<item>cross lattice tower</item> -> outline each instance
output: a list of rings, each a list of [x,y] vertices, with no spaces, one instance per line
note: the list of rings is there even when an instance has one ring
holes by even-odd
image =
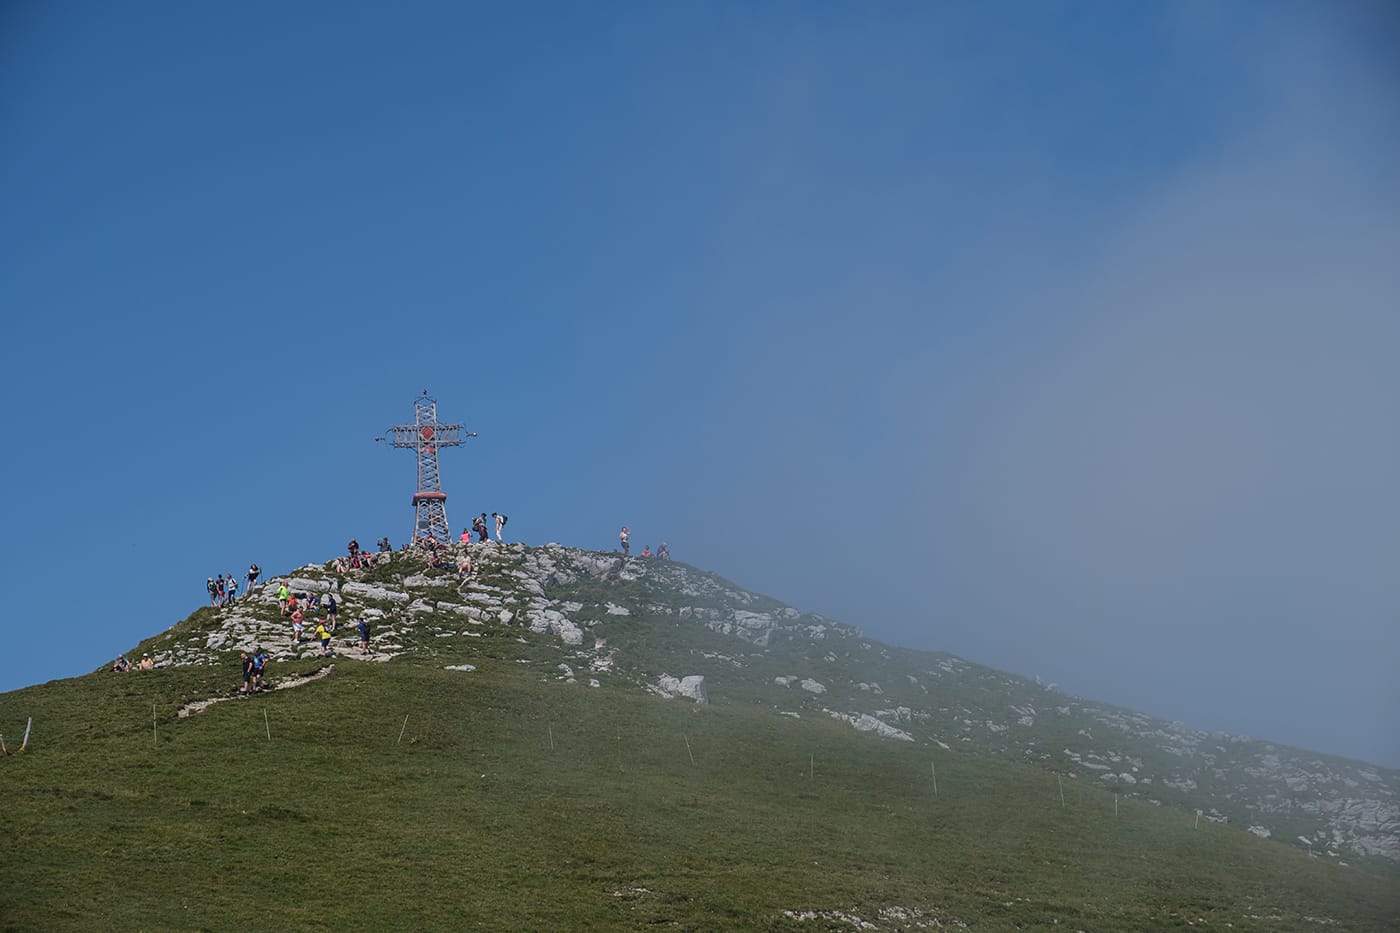
[[[428,396],[426,388],[415,401],[415,423],[392,426],[387,433],[393,447],[415,449],[417,457],[417,486],[412,501],[415,511],[415,518],[411,544],[418,547],[426,537],[445,545],[450,543],[451,535],[445,511],[446,494],[441,488],[437,451],[443,447],[460,446],[463,437],[476,437],[475,432],[463,432],[461,424],[442,424],[437,421],[436,400]]]

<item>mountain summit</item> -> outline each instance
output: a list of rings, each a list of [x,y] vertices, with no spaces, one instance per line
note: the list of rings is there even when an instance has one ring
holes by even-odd
[[[375,922],[387,926],[798,928],[930,929],[993,920],[996,928],[1063,920],[1091,929],[1153,929],[1206,915],[1241,928],[1283,929],[1317,915],[1355,929],[1384,929],[1396,913],[1393,860],[1400,858],[1400,772],[1256,740],[1192,730],[947,655],[886,646],[848,625],[799,610],[678,562],[547,546],[478,544],[451,546],[435,568],[421,551],[381,553],[374,568],[349,569],[339,560],[299,567],[226,607],[207,607],[134,648],[153,657],[156,671],[96,673],[3,696],[0,728],[34,717],[35,743],[2,769],[20,801],[3,820],[19,839],[0,879],[20,926],[52,918],[54,892],[135,886],[141,902],[176,927],[184,914],[162,899],[171,874],[226,889],[233,902],[254,882],[287,910],[298,890],[282,873],[345,885],[379,875],[404,918],[358,895],[308,899],[323,912],[289,913],[293,926]],[[305,600],[335,596],[340,609],[328,656],[314,637],[297,640],[277,598],[282,584]],[[418,863],[497,893],[458,916],[454,900],[398,873]],[[268,693],[240,696],[239,655],[266,652]],[[74,926],[108,915],[119,925],[143,926],[142,917],[90,903],[70,915]],[[370,623],[370,648],[362,651],[356,622]],[[468,547],[474,568],[463,574],[454,560]],[[13,852],[43,853],[22,869]]]

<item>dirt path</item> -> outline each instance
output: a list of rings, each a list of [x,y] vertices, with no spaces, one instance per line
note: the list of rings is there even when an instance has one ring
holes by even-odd
[[[336,665],[332,664],[307,675],[280,680],[271,686],[272,690],[288,689],[301,686],[329,675],[334,671]],[[241,698],[243,694],[239,693],[232,696],[223,696],[194,701],[187,704],[178,711],[178,718],[186,718],[195,713],[201,712],[210,706],[218,703]]]

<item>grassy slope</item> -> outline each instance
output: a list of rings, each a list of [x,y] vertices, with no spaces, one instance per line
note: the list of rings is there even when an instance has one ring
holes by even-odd
[[[473,674],[397,662],[374,666],[341,659],[332,676],[300,688],[222,704],[184,721],[173,716],[185,699],[229,692],[237,667],[172,669],[124,676],[96,674],[0,696],[0,727],[36,717],[34,750],[0,762],[0,831],[7,842],[0,864],[0,927],[19,929],[136,928],[235,929],[264,916],[296,928],[797,928],[785,909],[839,910],[877,921],[879,907],[900,906],[981,928],[1164,929],[1200,919],[1238,929],[1309,929],[1308,916],[1340,920],[1341,928],[1394,929],[1400,914],[1395,873],[1383,865],[1339,866],[1225,826],[1193,826],[1189,813],[1128,800],[1114,819],[1112,794],[1067,781],[1065,808],[1046,773],[966,752],[941,753],[935,798],[928,750],[860,735],[830,720],[785,718],[744,702],[698,707],[623,690],[546,682],[537,666],[492,659],[472,644]]]

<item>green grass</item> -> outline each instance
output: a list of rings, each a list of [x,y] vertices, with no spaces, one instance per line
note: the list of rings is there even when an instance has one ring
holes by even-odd
[[[1225,826],[1194,823],[1188,812],[1125,799],[1114,819],[1111,793],[1066,780],[1064,808],[1047,773],[973,753],[939,752],[860,735],[826,717],[785,718],[745,701],[699,707],[624,690],[561,684],[524,665],[477,655],[475,673],[451,672],[401,661],[376,666],[342,659],[331,676],[300,688],[219,704],[187,720],[174,718],[184,701],[234,690],[237,666],[86,676],[0,696],[0,724],[9,740],[32,714],[36,727],[31,751],[1,760],[0,925],[7,929],[238,929],[262,915],[298,929],[840,929],[837,919],[798,922],[785,910],[838,911],[878,922],[881,907],[917,908],[925,916],[986,929],[1162,930],[1195,924],[1240,930],[1314,929],[1307,916],[1336,920],[1331,929],[1394,930],[1400,910],[1396,873],[1382,865],[1339,866]]]

